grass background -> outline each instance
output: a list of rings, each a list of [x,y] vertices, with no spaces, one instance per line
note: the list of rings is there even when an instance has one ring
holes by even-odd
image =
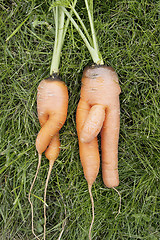
[[[159,17],[160,1],[142,0],[137,1],[125,0],[102,1],[97,0],[94,6],[95,26],[102,55],[106,64],[114,67],[119,76],[122,92],[120,96],[121,108],[121,125],[119,147],[119,165],[120,185],[116,188],[120,191],[122,198],[121,214],[115,219],[119,206],[119,195],[114,191],[105,187],[102,181],[101,170],[92,189],[95,202],[95,220],[93,228],[93,239],[98,240],[120,240],[133,239],[160,240],[159,222],[160,206],[159,192],[160,158],[160,128],[159,111],[160,87],[158,67],[159,63],[159,37],[158,30],[160,26]],[[0,239],[5,240],[27,240],[34,239],[31,230],[31,211],[28,199],[28,192],[36,170],[38,160],[35,148],[35,139],[40,128],[38,121],[36,109],[36,92],[38,84],[43,78],[48,76],[52,56],[54,37],[54,25],[52,12],[48,11],[50,3],[46,0],[0,0],[0,113],[0,226]],[[67,223],[61,239],[70,240],[83,240],[88,239],[88,231],[91,220],[91,205],[86,181],[84,177],[79,157],[75,120],[76,108],[79,98],[82,72],[85,66],[92,63],[89,53],[74,28],[70,26],[64,46],[61,58],[61,76],[67,85],[69,92],[69,101],[68,118],[61,132],[61,152],[54,165],[47,192],[47,202],[49,206],[47,210],[47,239],[57,239],[62,228],[63,219],[67,216]],[[35,230],[41,239],[43,238],[43,195],[48,166],[48,160],[43,156],[42,165],[33,192]],[[87,25],[88,23],[85,17],[84,2],[79,0],[77,9]],[[6,42],[6,38],[10,36],[19,25],[19,30]]]

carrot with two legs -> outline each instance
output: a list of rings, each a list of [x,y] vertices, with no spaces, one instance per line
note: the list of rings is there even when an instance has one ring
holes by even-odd
[[[102,172],[104,184],[109,188],[112,188],[118,192],[115,187],[119,186],[118,165],[118,146],[120,122],[120,112],[119,95],[121,91],[120,88],[117,74],[113,68],[104,64],[98,45],[94,27],[93,12],[93,0],[85,0],[86,7],[90,24],[91,37],[82,20],[74,8],[73,11],[78,21],[75,21],[66,8],[62,7],[63,11],[68,17],[82,38],[91,55],[94,65],[85,68],[83,72],[80,100],[78,104],[76,116],[76,123],[79,142],[79,148],[80,158],[86,180],[87,180],[89,192],[92,204],[92,220],[89,231],[89,239],[91,239],[91,232],[94,220],[94,203],[91,189],[94,182],[95,181],[99,171],[100,162],[100,158],[97,137],[100,132],[101,136],[102,164]]]
[[[119,186],[118,167],[118,141],[119,137],[120,117],[120,107],[119,100],[120,88],[118,82],[118,77],[116,73],[113,68],[102,65],[98,66],[94,66],[88,67],[84,70],[82,78],[82,83],[80,100],[78,105],[77,112],[77,128],[79,140],[80,153],[80,157],[83,163],[83,165],[85,176],[88,181],[89,185],[92,185],[95,180],[99,170],[100,159],[99,154],[97,140],[97,136],[101,131],[101,139],[102,161],[102,168],[103,180],[106,186],[110,188]],[[86,149],[88,150],[86,155]],[[93,175],[91,178],[91,173]]]
[[[45,79],[41,81],[38,87],[37,100],[37,105],[38,117],[41,127],[36,140],[36,149],[39,155],[39,159],[36,173],[30,189],[28,198],[31,205],[32,215],[32,232],[37,239],[39,239],[34,231],[33,216],[34,218],[33,205],[31,199],[31,192],[33,188],[35,182],[40,168],[41,162],[42,153],[45,152],[45,156],[49,161],[49,168],[45,186],[44,195],[44,240],[45,240],[46,236],[46,195],[48,183],[53,165],[58,156],[60,151],[60,147],[59,132],[63,126],[65,122],[67,116],[68,102],[68,92],[67,87],[64,82],[60,80],[59,73],[60,57],[62,48],[64,41],[65,36],[69,22],[68,17],[65,23],[65,14],[60,7],[53,5],[54,18],[55,22],[55,38],[53,54],[50,72],[50,77]],[[60,235],[61,236],[64,229],[64,223]],[[75,6],[77,0],[75,0],[72,6]]]
[[[79,149],[81,162],[83,167],[84,175],[88,183],[88,187],[92,203],[92,212],[93,216],[92,221],[89,232],[89,239],[91,239],[91,231],[94,219],[94,206],[93,199],[91,191],[92,186],[98,174],[99,170],[100,163],[100,159],[97,136],[100,132],[101,134],[102,165],[102,170],[103,180],[104,184],[109,188],[114,188],[119,185],[118,166],[118,141],[119,137],[120,117],[120,107],[119,100],[120,88],[118,82],[118,78],[116,73],[113,68],[101,65],[102,66],[98,66],[94,66],[88,67],[84,70],[82,78],[82,83],[80,100],[77,109],[76,122],[77,126],[77,130],[79,142]]]

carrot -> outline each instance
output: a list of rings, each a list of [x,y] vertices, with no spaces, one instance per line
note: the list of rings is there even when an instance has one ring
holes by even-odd
[[[88,185],[90,188],[93,184],[97,176],[99,171],[100,159],[98,148],[98,144],[96,136],[91,142],[89,142],[85,143],[83,138],[83,141],[81,141],[81,134],[83,127],[88,115],[89,115],[90,107],[90,105],[85,101],[81,99],[80,100],[77,108],[76,119],[76,124],[79,141],[79,150],[81,162],[83,167],[84,175],[88,183]]]
[[[59,69],[61,52],[69,22],[68,17],[65,22],[65,15],[60,6],[59,5],[59,1],[54,1],[53,6],[51,5],[50,9],[52,9],[54,14],[55,30],[55,39],[54,43],[53,54],[50,71],[50,77],[41,81],[38,87],[37,100],[37,106],[38,116],[41,127],[36,139],[36,149],[39,155],[39,159],[36,173],[33,181],[30,188],[29,193],[28,199],[30,203],[31,207],[32,215],[32,232],[37,239],[40,239],[36,235],[34,231],[33,218],[34,215],[33,210],[33,205],[31,201],[31,192],[33,188],[35,182],[40,168],[41,162],[42,153],[45,152],[45,156],[49,161],[49,168],[44,191],[44,240],[45,240],[46,230],[46,195],[48,183],[54,162],[58,156],[60,151],[60,147],[59,132],[65,122],[67,116],[68,102],[68,92],[67,87],[64,82],[60,80],[59,75]],[[63,223],[59,240],[64,230],[64,225]],[[78,0],[74,0],[72,8],[73,8]],[[70,15],[72,12],[70,10]]]
[[[99,163],[100,159],[99,154],[97,140],[97,136],[100,131],[101,133],[102,164],[103,180],[106,186],[110,188],[116,187],[119,183],[118,174],[118,147],[120,114],[120,110],[119,99],[120,89],[118,81],[118,77],[116,73],[113,68],[102,65],[98,66],[97,65],[85,68],[82,78],[82,83],[80,100],[78,105],[77,112],[77,130],[79,141],[80,157],[84,171],[85,178],[86,178],[89,186],[91,186],[95,180],[99,171]]]
[[[68,91],[66,85],[61,81],[56,80],[52,80],[52,78],[49,78],[44,80],[40,83],[38,87],[37,102],[38,117],[42,128],[38,134],[36,141],[36,148],[39,154],[41,154],[47,149],[46,153],[46,157],[51,161],[54,161],[57,156],[56,152],[51,151],[55,144],[56,150],[59,144],[58,134],[53,140],[53,136],[58,133],[61,128],[66,120],[68,104]],[[51,146],[49,146],[49,145],[51,141]]]
[[[92,204],[92,212],[93,216],[89,232],[89,239],[91,239],[91,230],[94,220],[94,204],[91,189],[99,171],[100,159],[97,140],[97,136],[101,131],[101,139],[102,161],[102,172],[104,184],[109,188],[114,188],[119,185],[118,168],[118,141],[119,137],[120,117],[120,106],[119,101],[120,87],[118,81],[118,77],[116,73],[113,68],[102,65],[96,65],[89,67],[85,68],[83,73],[82,80],[81,94],[79,103],[77,108],[76,121],[77,131],[79,142],[79,147],[80,157],[85,177],[88,183],[88,187]]]
[[[114,189],[118,194],[119,192],[114,188],[119,185],[118,166],[118,145],[120,121],[120,107],[119,100],[120,88],[117,74],[113,68],[105,65],[99,50],[96,34],[94,27],[93,12],[93,0],[84,0],[85,2],[87,12],[90,25],[91,37],[76,9],[72,9],[78,21],[75,21],[73,17],[69,13],[65,7],[62,7],[63,11],[68,17],[80,35],[89,51],[93,61],[93,65],[84,69],[82,78],[82,82],[80,100],[78,104],[76,116],[76,122],[79,145],[80,158],[86,180],[88,184],[88,188],[92,205],[92,219],[89,231],[89,239],[91,240],[91,231],[94,220],[94,203],[91,188],[99,172],[100,160],[97,137],[100,132],[101,134],[102,164],[102,172],[104,184],[108,187]]]
[[[45,155],[49,161],[49,167],[48,174],[45,186],[44,197],[44,238],[45,240],[46,216],[46,193],[47,187],[51,172],[54,162],[58,156],[60,151],[60,147],[59,132],[65,122],[67,116],[68,102],[68,91],[66,85],[57,77],[53,78],[51,77],[41,81],[38,87],[37,100],[37,106],[38,116],[41,127],[41,129],[38,134],[36,140],[36,149],[39,155],[39,162],[36,175],[30,190],[29,196],[29,200],[32,207],[32,231],[34,235],[38,238],[34,233],[33,224],[33,206],[30,200],[31,191],[39,170],[42,153],[45,151]]]
[[[45,186],[44,199],[44,235],[45,237],[46,217],[46,192],[49,179],[54,162],[59,155],[60,147],[59,135],[58,133],[61,128],[64,124],[67,116],[68,102],[68,91],[66,86],[63,81],[58,80],[54,80],[51,78],[44,80],[40,83],[38,87],[37,102],[38,115],[40,123],[42,127],[37,137],[36,142],[36,148],[40,156],[44,150],[45,154],[49,161],[49,169],[47,178]]]

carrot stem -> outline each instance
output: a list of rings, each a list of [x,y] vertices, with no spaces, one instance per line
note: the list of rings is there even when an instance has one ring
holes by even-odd
[[[61,8],[60,6],[56,6],[55,9],[53,8],[55,24],[56,31],[55,32],[55,39],[53,53],[51,65],[50,70],[50,75],[53,75],[53,73],[58,73],[59,71],[60,60],[62,47],[63,46],[66,33],[69,23],[69,17],[65,22],[65,18],[64,13]],[[73,4],[72,9],[75,7],[77,0],[75,0]],[[72,16],[72,11],[74,10],[71,10],[70,13]]]
[[[75,8],[71,6],[71,8],[73,12],[77,18],[82,27],[82,30],[83,28],[85,35],[86,33],[86,36],[88,39],[91,45],[93,45],[93,42],[91,36],[90,36],[88,31],[85,26],[85,25],[80,17],[78,13],[75,9]]]
[[[45,240],[46,232],[46,198],[47,188],[49,180],[51,173],[53,167],[54,161],[52,162],[51,160],[49,163],[49,168],[47,177],[45,185],[44,194],[44,240]]]
[[[92,38],[93,40],[92,42],[89,42],[91,38],[87,39],[86,35],[85,37],[86,32],[86,28],[82,26],[84,26],[84,24],[81,18],[79,17],[77,17],[83,29],[83,31],[81,29],[76,22],[72,17],[71,15],[65,7],[61,6],[62,9],[76,29],[80,35],[85,44],[88,49],[89,53],[90,52],[93,62],[97,64],[103,65],[104,63],[101,55],[97,47],[99,45],[94,46],[95,43],[94,44],[93,41],[94,41],[95,42],[96,36],[92,34]],[[83,32],[84,31],[84,34]],[[88,37],[88,34],[87,35]]]
[[[99,50],[98,46],[97,39],[94,26],[93,13],[93,11],[91,14],[91,10],[88,3],[88,0],[85,0],[86,7],[88,14],[88,16],[90,24],[92,35],[93,42],[93,46],[97,53],[99,52]],[[92,5],[92,12],[93,10],[93,1],[91,1]]]
[[[68,27],[70,20],[71,19],[67,18],[64,29],[63,38],[63,43],[64,41],[64,40]],[[77,1],[78,0],[74,0],[73,5],[70,6],[71,10],[70,13],[72,17],[72,13],[75,8]]]
[[[94,221],[94,202],[91,190],[92,186],[90,185],[88,185],[88,188],[90,196],[92,207],[92,219],[89,231],[89,240],[93,239],[91,237],[91,232]]]
[[[56,7],[55,16],[54,14],[55,18],[56,32],[55,39],[53,55],[51,64],[50,75],[54,74],[52,73],[57,73],[59,72],[59,68],[61,52],[63,43],[63,38],[64,22],[64,14],[58,6]]]
[[[41,164],[41,159],[42,155],[40,154],[38,154],[39,158],[38,162],[37,169],[35,176],[30,188],[28,198],[29,202],[31,206],[32,218],[32,232],[35,237],[39,240],[40,240],[36,234],[35,235],[34,228],[34,223],[33,222],[34,218],[33,220],[34,216],[33,205],[30,198],[31,196],[31,192],[32,190],[37,177]]]

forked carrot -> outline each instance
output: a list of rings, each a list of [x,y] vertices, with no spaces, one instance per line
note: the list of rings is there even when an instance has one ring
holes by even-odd
[[[39,170],[41,162],[41,157],[43,152],[45,151],[45,155],[49,161],[49,167],[48,174],[45,186],[44,195],[44,240],[46,233],[46,195],[47,187],[51,172],[54,162],[57,158],[59,154],[60,150],[60,146],[59,133],[60,130],[64,124],[67,116],[68,102],[68,91],[66,86],[63,81],[62,81],[57,77],[51,77],[41,81],[38,87],[37,100],[37,106],[38,116],[41,128],[36,139],[36,147],[39,157],[39,161],[36,174],[33,182],[30,189],[29,196],[29,201],[31,205],[32,211],[32,231],[38,240],[39,239],[36,235],[34,231],[33,224],[33,205],[30,199],[31,192]]]
[[[54,14],[55,30],[55,38],[54,45],[53,54],[50,71],[50,77],[41,81],[38,87],[37,100],[37,106],[38,116],[41,127],[36,140],[36,149],[39,156],[39,160],[36,173],[32,184],[30,189],[28,198],[31,206],[32,214],[32,232],[37,239],[40,239],[36,235],[34,231],[33,218],[34,215],[33,210],[33,205],[31,201],[31,192],[38,174],[39,169],[41,164],[41,156],[44,151],[46,156],[49,161],[49,168],[44,191],[44,240],[46,235],[46,197],[47,187],[51,172],[54,162],[58,156],[60,151],[60,147],[59,132],[65,122],[67,116],[68,102],[68,92],[67,87],[64,82],[60,80],[59,73],[59,69],[61,52],[69,22],[68,17],[65,22],[65,17],[64,13],[59,5],[59,1],[55,0],[51,6]],[[73,8],[78,0],[74,0],[72,8]],[[61,236],[64,230],[64,224],[60,235]]]
[[[102,166],[103,180],[106,186],[110,188],[116,187],[119,183],[118,172],[118,141],[119,137],[120,115],[120,108],[119,99],[120,89],[118,81],[118,77],[116,73],[113,68],[102,65],[99,66],[95,65],[90,67],[85,68],[82,78],[82,83],[80,100],[77,109],[77,115],[76,119],[79,142],[80,157],[84,171],[85,178],[86,178],[90,187],[95,180],[99,171],[100,159],[97,140],[97,136],[101,131]]]
[[[108,187],[115,189],[119,185],[118,166],[118,145],[120,121],[120,112],[119,95],[121,91],[120,88],[117,74],[113,68],[105,65],[104,64],[98,45],[94,27],[93,12],[93,0],[84,0],[87,10],[91,33],[91,38],[82,20],[74,8],[73,11],[78,21],[75,21],[73,17],[69,13],[66,8],[62,7],[63,11],[68,17],[82,38],[91,55],[94,65],[84,68],[82,79],[81,94],[79,103],[77,108],[76,121],[77,131],[79,142],[79,147],[80,157],[85,177],[88,183],[88,188],[92,205],[92,220],[89,231],[89,239],[91,240],[91,232],[94,220],[94,203],[91,189],[99,171],[100,162],[100,158],[98,146],[97,135],[101,133],[102,164],[102,172],[104,184]]]
[[[37,102],[37,107],[39,120],[42,127],[38,134],[36,141],[36,148],[40,156],[45,150],[45,155],[49,161],[49,169],[44,192],[44,238],[45,240],[46,228],[46,192],[48,183],[53,165],[58,156],[60,151],[60,147],[59,132],[65,122],[67,116],[68,102],[68,91],[66,86],[63,81],[59,81],[61,80],[56,78],[56,79],[49,78],[44,80],[40,83],[38,87]]]

